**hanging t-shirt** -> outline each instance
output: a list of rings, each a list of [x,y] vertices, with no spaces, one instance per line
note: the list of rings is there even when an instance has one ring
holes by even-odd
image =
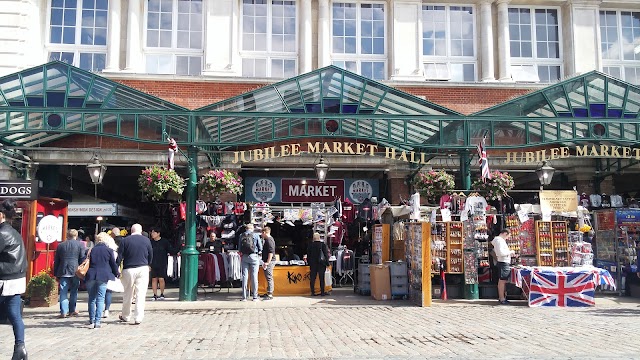
[[[610,196],[605,193],[604,192],[601,196],[601,207],[604,208],[609,208],[611,207]]]
[[[464,211],[467,212],[471,212],[472,215],[476,209],[481,210],[485,210],[488,205],[484,197],[478,196],[471,196],[467,198],[465,205]]]
[[[343,224],[339,221],[335,221],[331,226],[329,232],[329,236],[331,240],[333,246],[337,246],[341,244],[344,234],[344,228]]]
[[[234,213],[234,210],[235,206],[233,202],[229,201],[225,203],[225,215],[229,215]]]
[[[342,207],[342,217],[345,223],[352,223],[354,220],[356,216],[356,210],[354,205],[348,198],[343,202]]]
[[[410,200],[411,212],[410,218],[415,220],[419,220],[420,218],[420,195],[417,191],[411,196]]]
[[[360,204],[359,208],[360,212],[359,210],[358,216],[359,216],[369,221],[372,219],[373,215],[373,207],[371,202],[369,198],[367,198]]]
[[[602,197],[598,194],[592,194],[589,196],[590,202],[592,207],[597,208],[601,207],[602,201]]]
[[[242,202],[236,202],[234,211],[235,215],[243,215],[244,213],[247,209],[246,204]]]
[[[586,193],[582,193],[579,198],[579,205],[584,207],[585,208],[589,208],[590,206],[590,200]]]
[[[611,203],[611,207],[618,208],[623,207],[623,200],[622,196],[618,195],[611,195],[610,198]]]
[[[439,200],[440,209],[444,209],[453,210],[452,199],[453,199],[451,195],[447,194],[445,194],[441,196],[440,201]]]

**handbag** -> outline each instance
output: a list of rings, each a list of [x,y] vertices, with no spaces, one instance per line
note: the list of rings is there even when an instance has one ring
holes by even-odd
[[[84,261],[80,264],[76,270],[75,274],[79,279],[84,280],[90,266],[90,254],[92,249],[89,249],[89,251]]]
[[[114,279],[116,280],[109,280],[107,283],[107,290],[110,290],[114,292],[118,292],[120,293],[124,292],[124,287],[120,279],[118,278]]]
[[[329,262],[324,253],[324,247],[326,246],[323,242],[319,255],[318,264],[322,266],[328,266],[329,264]]]

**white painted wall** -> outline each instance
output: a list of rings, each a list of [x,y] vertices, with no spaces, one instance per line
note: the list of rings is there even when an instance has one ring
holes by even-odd
[[[507,2],[507,6],[529,5],[536,6],[561,6],[563,36],[564,70],[565,76],[601,68],[599,45],[598,9],[619,9],[640,11],[640,0],[458,0],[453,1],[419,0],[388,0],[387,4],[388,20],[387,29],[389,49],[388,58],[390,81],[423,81],[422,72],[420,11],[422,3],[455,3],[476,5],[476,32],[478,39],[478,80],[489,81],[503,77],[506,52],[500,52],[497,4]],[[48,0],[0,0],[0,76],[46,62],[47,55],[45,48]],[[204,76],[238,76],[242,73],[239,51],[240,21],[240,0],[205,0],[205,43]],[[299,20],[300,58],[300,71],[303,72],[330,64],[330,54],[331,0],[300,0],[299,16],[311,14],[311,21]],[[123,71],[127,68],[132,72],[139,73],[144,71],[140,43],[142,36],[144,18],[142,0],[120,0],[120,27],[119,63],[114,72]],[[137,15],[139,24],[133,30],[129,24],[129,19],[132,13]],[[481,3],[489,4],[491,12],[485,10],[482,18]],[[491,29],[486,27],[489,13],[491,17]],[[138,34],[140,39],[130,40],[130,34]],[[493,41],[482,38],[484,34],[491,34]],[[483,49],[488,43],[494,49]]]

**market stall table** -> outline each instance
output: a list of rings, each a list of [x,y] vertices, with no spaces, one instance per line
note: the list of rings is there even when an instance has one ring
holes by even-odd
[[[293,295],[310,295],[310,266],[284,266],[276,265],[274,268],[274,296]],[[262,267],[260,267],[258,277],[258,293],[261,295],[266,294],[267,286],[267,282]],[[325,275],[325,292],[329,292],[332,290],[331,275],[331,266],[328,266]],[[320,289],[319,278],[316,278],[315,293],[320,294]]]
[[[615,287],[615,281],[607,270],[590,266],[581,267],[511,267],[511,282],[522,289],[528,300],[529,306],[553,306],[564,307],[595,306],[595,289],[598,285]]]

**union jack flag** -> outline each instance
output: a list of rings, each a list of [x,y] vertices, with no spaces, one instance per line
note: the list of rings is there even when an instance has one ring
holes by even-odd
[[[478,145],[477,150],[479,156],[479,160],[478,162],[480,166],[481,172],[481,176],[483,183],[487,179],[491,179],[491,176],[488,163],[487,154],[485,146],[486,142],[487,132],[486,130],[481,141]]]
[[[538,272],[532,272],[529,299],[529,306],[550,306],[571,307],[594,306],[595,302],[594,298],[595,290],[594,274],[592,272],[586,273]]]

